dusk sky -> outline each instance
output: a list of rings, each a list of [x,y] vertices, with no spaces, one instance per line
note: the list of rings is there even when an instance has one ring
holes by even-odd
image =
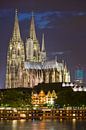
[[[29,30],[31,17],[31,13],[33,10],[34,14],[35,20],[36,25],[37,37],[41,45],[41,41],[42,33],[46,34],[45,35],[45,43],[46,49],[49,59],[54,58],[56,55],[58,61],[63,59],[64,60],[65,60],[71,72],[72,78],[73,76],[74,68],[79,65],[86,70],[86,1],[84,0],[1,0],[0,3],[0,88],[4,88],[5,75],[6,65],[6,61],[7,49],[9,42],[9,41],[12,36],[12,34],[14,22],[15,9],[18,9],[18,14],[20,29],[22,38],[25,44],[25,42],[27,37],[29,37]]]

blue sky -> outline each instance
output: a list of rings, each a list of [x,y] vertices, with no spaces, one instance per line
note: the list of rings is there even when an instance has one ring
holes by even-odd
[[[54,26],[55,20],[58,24],[60,21],[61,20],[62,20],[66,22],[69,20],[70,20],[70,18],[78,17],[82,17],[82,16],[86,17],[86,12],[80,11],[48,11],[46,12],[34,12],[34,16],[35,18],[36,24],[38,27],[39,28],[53,28],[55,27],[56,29],[56,26]],[[20,22],[22,22],[26,20],[30,21],[29,20],[31,19],[32,13],[30,12],[18,12],[18,17]],[[4,9],[0,10],[0,17],[3,18],[7,18],[5,17],[12,18],[14,10],[12,9]]]

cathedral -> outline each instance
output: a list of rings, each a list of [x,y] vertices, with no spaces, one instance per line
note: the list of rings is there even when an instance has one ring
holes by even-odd
[[[30,27],[30,31],[29,36],[24,44],[23,41],[21,37],[20,31],[18,17],[17,12],[16,10],[15,17],[13,32],[12,37],[10,40],[8,48],[7,57],[6,75],[6,80],[5,87],[8,88],[29,87],[33,87],[39,84],[40,83],[49,83],[66,82],[70,82],[70,73],[66,66],[62,61],[61,63],[56,60],[57,59],[52,60],[48,60],[46,51],[45,47],[45,43],[44,34],[42,36],[42,44],[41,48],[40,45],[36,35],[35,24],[33,13],[32,15]]]

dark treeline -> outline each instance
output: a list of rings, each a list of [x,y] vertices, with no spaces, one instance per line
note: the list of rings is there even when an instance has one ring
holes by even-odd
[[[0,92],[0,106],[4,106],[17,107],[30,107],[30,108],[32,107],[31,100],[31,95],[32,91],[34,91],[38,93],[41,91],[39,90],[43,90],[47,95],[48,90],[49,91],[53,92],[52,91],[52,90],[56,90],[55,91],[57,95],[57,99],[55,101],[55,106],[58,106],[63,107],[64,105],[67,106],[79,106],[77,107],[84,105],[82,106],[86,106],[86,92],[73,92],[72,88],[70,87],[62,87],[62,84],[60,83],[46,84],[42,83],[44,84],[39,84],[39,85],[34,87],[33,89],[29,88],[19,88],[5,89],[1,89]]]
[[[4,106],[17,107],[25,107],[26,106],[31,107],[31,95],[32,89],[31,88],[27,89],[29,88],[14,88],[10,89],[6,89],[0,90],[0,106]]]

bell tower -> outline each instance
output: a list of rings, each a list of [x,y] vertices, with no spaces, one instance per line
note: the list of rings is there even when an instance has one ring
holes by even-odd
[[[20,87],[24,87],[23,84],[23,75],[24,65],[25,57],[24,46],[23,42],[21,38],[19,25],[17,11],[16,9],[15,15],[15,19],[13,33],[11,40],[10,39],[7,55],[7,61],[6,76],[6,88],[11,88]]]
[[[33,41],[33,62],[39,62],[40,60],[40,46],[38,42],[35,29],[35,25],[33,11],[32,13],[32,17],[30,27],[30,39],[34,40]]]

